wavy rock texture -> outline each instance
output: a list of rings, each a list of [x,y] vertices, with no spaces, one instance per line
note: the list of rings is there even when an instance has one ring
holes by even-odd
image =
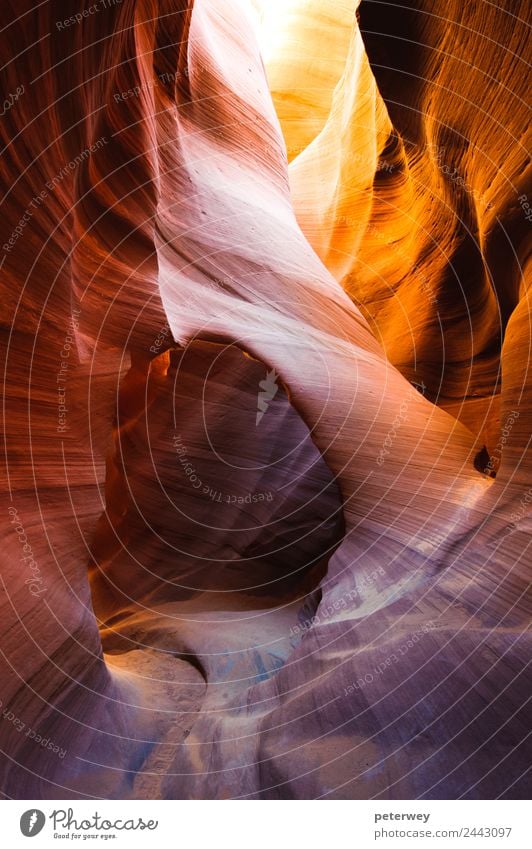
[[[82,3],[4,0],[2,11],[4,115],[2,119],[2,330],[6,479],[2,541],[1,788],[13,798],[521,798],[530,795],[530,547],[532,524],[530,309],[526,274],[531,214],[527,150],[527,4],[422,0],[394,3],[311,0],[274,4],[236,0],[124,0],[82,15]]]

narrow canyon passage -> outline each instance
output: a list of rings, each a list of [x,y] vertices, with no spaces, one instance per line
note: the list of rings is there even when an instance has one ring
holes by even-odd
[[[0,13],[6,60],[0,73],[7,99],[1,123],[1,254],[5,481],[1,560],[0,785],[4,797],[20,799],[427,799],[526,798],[530,791],[530,560],[532,488],[529,265],[531,208],[525,3],[406,0],[402,4],[364,0],[123,0],[84,16],[79,2],[5,0]]]

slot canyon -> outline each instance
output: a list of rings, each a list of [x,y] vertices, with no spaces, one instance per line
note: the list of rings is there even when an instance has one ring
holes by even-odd
[[[529,123],[530,6],[522,0],[387,0],[3,0],[1,7],[2,70],[0,267],[4,453],[0,601],[0,791],[4,799],[526,799],[531,793],[532,354],[531,247],[532,198]]]

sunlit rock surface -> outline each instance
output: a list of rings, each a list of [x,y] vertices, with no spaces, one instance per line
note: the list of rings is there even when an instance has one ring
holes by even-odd
[[[5,0],[2,9],[3,68],[1,264],[5,474],[2,558],[0,777],[3,796],[18,798],[518,798],[530,796],[529,768],[531,465],[530,308],[526,260],[532,214],[527,147],[526,3],[361,2],[260,3],[249,0],[124,0],[78,20],[81,4]]]

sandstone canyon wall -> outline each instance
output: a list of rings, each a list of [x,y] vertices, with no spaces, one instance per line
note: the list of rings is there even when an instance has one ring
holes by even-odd
[[[530,793],[530,573],[532,528],[530,226],[532,218],[527,100],[530,44],[526,2],[327,0],[128,0],[103,2],[4,0],[2,6],[1,241],[4,467],[1,561],[0,788],[5,798],[351,799],[526,798]]]

